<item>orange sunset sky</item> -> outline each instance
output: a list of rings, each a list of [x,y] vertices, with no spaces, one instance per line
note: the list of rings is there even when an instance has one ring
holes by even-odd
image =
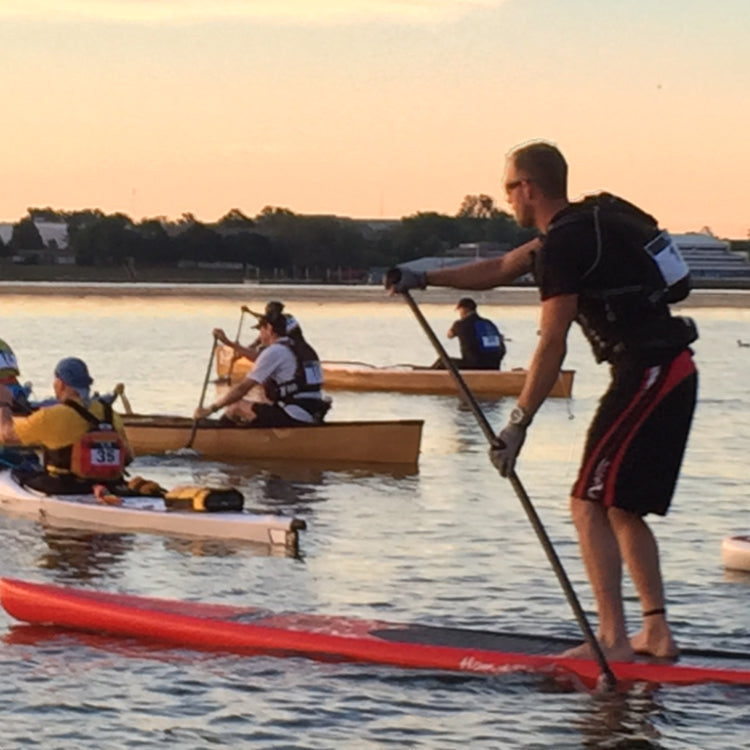
[[[30,206],[121,211],[136,219],[190,213],[211,222],[235,206],[252,217],[268,204],[302,213],[324,213],[371,218],[396,218],[423,210],[455,214],[465,194],[484,192],[506,209],[501,184],[505,153],[516,144],[540,137],[555,142],[569,159],[571,196],[606,188],[642,205],[673,232],[697,231],[707,225],[719,237],[746,238],[750,227],[750,42],[750,5],[744,0],[200,0],[0,0],[0,89],[3,93],[1,221],[17,221]]]

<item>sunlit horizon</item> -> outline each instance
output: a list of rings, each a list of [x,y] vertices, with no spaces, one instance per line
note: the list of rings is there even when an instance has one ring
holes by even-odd
[[[0,2],[0,79],[8,106],[0,145],[6,189],[0,197],[2,221],[19,221],[30,207],[127,213],[134,221],[163,216],[174,221],[187,212],[210,224],[235,207],[252,218],[268,205],[302,214],[394,219],[431,211],[454,216],[466,194],[490,194],[500,210],[507,210],[501,185],[506,152],[521,142],[542,138],[558,144],[570,164],[570,198],[604,189],[641,205],[672,232],[711,230],[716,236],[745,240],[750,228],[750,147],[745,133],[750,85],[750,52],[744,34],[745,2],[726,0],[721,6],[702,0],[655,4],[634,0],[626,6],[602,0],[593,14],[588,0],[567,0],[562,14],[558,0],[235,0],[93,0]]]

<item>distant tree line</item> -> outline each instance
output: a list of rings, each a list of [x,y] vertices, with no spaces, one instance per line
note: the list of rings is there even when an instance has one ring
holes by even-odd
[[[35,221],[64,222],[68,230],[68,251],[78,265],[107,266],[134,263],[139,266],[171,265],[181,262],[209,263],[226,262],[255,268],[260,275],[323,278],[330,269],[363,269],[388,266],[428,255],[439,255],[462,243],[493,242],[508,248],[527,240],[533,232],[522,229],[511,215],[498,209],[490,195],[467,195],[455,216],[432,212],[420,212],[395,222],[374,227],[363,221],[333,216],[295,214],[290,209],[268,206],[253,218],[234,208],[216,222],[208,225],[187,212],[177,221],[156,217],[136,222],[123,213],[106,214],[99,210],[61,211],[50,208],[29,208],[27,215],[14,225],[11,239],[5,247],[0,240],[0,255],[11,255],[16,250],[45,249]]]

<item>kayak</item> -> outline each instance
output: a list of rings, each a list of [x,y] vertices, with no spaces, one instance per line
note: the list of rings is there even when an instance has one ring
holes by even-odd
[[[298,551],[299,531],[306,528],[305,520],[279,515],[261,515],[244,512],[207,512],[168,510],[164,500],[158,497],[123,497],[121,505],[108,505],[97,500],[93,495],[53,496],[22,487],[12,476],[10,470],[1,470],[0,475],[0,511],[14,516],[36,520],[46,526],[94,529],[121,532],[141,532],[168,535],[244,541],[285,548],[293,552]]]
[[[154,598],[29,582],[3,577],[0,581],[0,603],[13,618],[36,625],[47,625],[124,637],[144,638],[196,649],[254,655],[261,653],[276,656],[304,656],[323,660],[364,662],[401,667],[494,675],[517,671],[536,672],[573,680],[591,688],[598,684],[600,668],[594,660],[569,658],[553,655],[570,644],[541,636],[511,634],[309,614],[278,614],[258,608]],[[641,682],[686,685],[711,682],[750,685],[750,654],[734,654],[730,652],[695,652],[695,656],[684,655],[679,663],[659,663],[655,661],[613,662],[609,664],[619,683]]]
[[[724,538],[722,542],[722,559],[725,567],[730,569],[750,572],[750,535],[739,535]]]
[[[389,391],[413,394],[436,395],[458,395],[458,388],[450,372],[411,365],[403,365],[379,367],[362,363],[339,363],[322,361],[325,390],[372,391]],[[461,370],[462,377],[474,395],[486,397],[518,396],[525,382],[527,371],[521,368],[509,370]],[[239,358],[233,361],[233,349],[225,345],[218,345],[216,353],[216,370],[218,378],[235,383],[242,379],[254,366],[248,358]],[[562,370],[549,395],[553,397],[571,398],[575,370]]]
[[[227,424],[217,419],[201,419],[198,424],[192,447],[205,457],[219,459],[274,459],[328,463],[416,465],[419,454],[423,420],[409,420],[332,422],[281,428],[257,428],[247,425]],[[185,448],[190,439],[195,420],[184,417],[130,414],[123,416],[125,431],[135,455],[160,454]]]

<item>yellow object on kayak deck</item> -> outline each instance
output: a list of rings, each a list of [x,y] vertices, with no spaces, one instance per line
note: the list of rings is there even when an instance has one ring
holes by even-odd
[[[168,509],[173,510],[181,510],[190,509],[196,511],[216,512],[221,511],[238,511],[243,509],[244,497],[238,490],[230,487],[206,487],[190,485],[181,485],[170,490],[163,496]]]

